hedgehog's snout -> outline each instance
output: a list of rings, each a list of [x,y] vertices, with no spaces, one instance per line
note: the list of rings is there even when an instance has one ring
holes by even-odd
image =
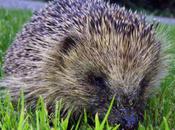
[[[122,129],[129,130],[133,130],[137,128],[138,126],[138,116],[133,110],[127,109],[122,109],[120,110],[121,112],[121,120],[119,122],[122,128]]]
[[[115,124],[120,124],[120,130],[136,130],[138,128],[138,124],[140,119],[137,112],[133,109],[133,110],[129,108],[122,108],[124,109],[120,109],[116,111],[117,110],[112,110],[110,115],[109,116],[108,120],[110,121],[108,122],[114,125]]]

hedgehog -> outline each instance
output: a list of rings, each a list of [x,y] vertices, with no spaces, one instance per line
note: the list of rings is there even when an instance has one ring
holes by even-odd
[[[97,111],[101,120],[107,111],[112,98],[114,97],[114,102],[108,119],[111,124],[120,124],[121,128],[125,130],[135,130],[138,126],[138,122],[142,120],[146,102],[151,92],[159,81],[162,63],[161,60],[162,41],[158,38],[156,31],[159,25],[154,22],[148,22],[145,15],[137,13],[114,4],[110,4],[101,0],[55,0],[48,3],[45,7],[34,14],[30,20],[23,28],[7,51],[4,62],[4,69],[5,75],[0,84],[8,90],[14,102],[18,99],[21,88],[23,91],[27,106],[32,107],[36,106],[37,99],[42,96],[49,111],[53,111],[56,102],[61,99],[64,103],[63,112],[73,108],[73,113],[80,116],[85,110],[93,116]]]

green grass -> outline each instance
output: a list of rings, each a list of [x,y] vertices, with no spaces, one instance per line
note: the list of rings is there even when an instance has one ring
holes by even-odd
[[[8,95],[6,99],[0,101],[0,129],[5,130],[47,130],[51,129],[50,126],[51,121],[53,125],[52,130],[65,130],[68,128],[69,116],[71,116],[71,112],[65,119],[60,119],[61,102],[58,102],[56,106],[56,110],[53,118],[49,118],[48,114],[43,101],[42,98],[38,101],[38,105],[35,112],[25,110],[25,101],[22,95],[17,106],[18,107],[14,107],[10,101],[10,97],[9,99]],[[167,77],[162,81],[159,93],[154,96],[149,100],[147,108],[145,112],[145,117],[144,122],[140,123],[139,130],[171,130],[175,129],[175,75],[175,60],[171,60],[171,65],[169,73]],[[15,37],[16,33],[20,30],[22,26],[31,16],[31,12],[27,11],[17,10],[10,10],[0,9],[0,76],[2,76],[2,71],[1,67],[3,60],[4,55],[6,50]],[[78,129],[83,130],[104,130],[102,129],[109,130],[116,130],[117,126],[112,127],[108,125],[107,121],[107,117],[110,111],[110,108],[104,119],[101,123],[98,118],[98,113],[94,118],[95,122],[95,126],[90,126],[88,123],[88,119],[85,113],[77,122],[72,125],[73,129],[78,130]],[[167,32],[172,41],[175,43],[175,27],[171,25],[171,31]],[[175,54],[175,44],[169,49],[169,53]],[[80,119],[82,123],[80,124]]]

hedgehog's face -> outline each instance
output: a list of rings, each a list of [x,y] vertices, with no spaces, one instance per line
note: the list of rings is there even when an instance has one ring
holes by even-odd
[[[115,100],[109,117],[109,121],[113,124],[120,123],[122,127],[127,130],[132,130],[138,126],[138,121],[142,119],[143,110],[146,96],[153,85],[159,70],[160,45],[155,39],[154,35],[148,26],[147,30],[143,28],[140,30],[132,30],[132,32],[124,34],[118,33],[114,30],[113,31],[105,30],[106,32],[99,34],[96,33],[86,37],[87,38],[76,38],[72,37],[66,38],[65,43],[63,47],[63,57],[64,62],[63,69],[64,73],[68,73],[69,79],[74,79],[70,82],[72,83],[68,82],[67,86],[74,86],[70,98],[73,94],[76,100],[75,103],[77,105],[82,106],[89,110],[93,115],[98,111],[100,118],[104,117],[113,96],[115,96]]]

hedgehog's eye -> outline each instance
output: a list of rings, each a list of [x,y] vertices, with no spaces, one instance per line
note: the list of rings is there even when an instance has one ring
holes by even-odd
[[[104,81],[103,77],[97,76],[98,77],[93,77],[93,80],[92,81],[95,85],[100,86],[104,86],[105,85],[105,81]]]
[[[104,88],[107,86],[106,81],[104,76],[97,76],[93,74],[91,74],[88,76],[88,80],[91,85],[94,85],[99,87]]]
[[[149,82],[146,78],[145,76],[140,82],[140,87],[143,88],[147,87],[148,86],[148,82]]]
[[[139,86],[140,84],[140,94],[139,92],[140,96],[143,96],[145,91],[145,89],[149,84],[149,78],[148,80],[145,76],[140,82]]]

